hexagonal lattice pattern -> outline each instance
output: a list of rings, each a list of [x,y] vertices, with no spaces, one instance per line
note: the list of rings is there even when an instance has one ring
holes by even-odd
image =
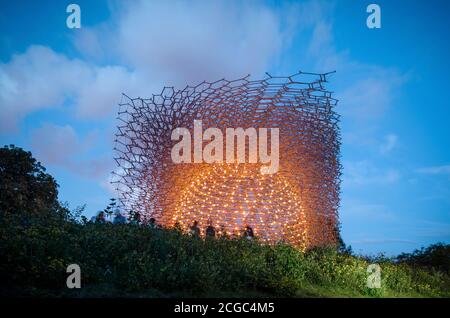
[[[251,80],[247,77],[231,81],[225,79],[211,83],[205,82],[193,87],[189,86],[181,90],[167,87],[159,94],[148,99],[123,97],[127,100],[120,104],[118,131],[116,135],[116,158],[119,168],[115,180],[122,204],[126,210],[138,211],[146,219],[153,217],[164,226],[173,226],[177,221],[185,230],[196,219],[203,231],[210,221],[216,228],[233,235],[239,235],[245,225],[250,225],[259,238],[270,243],[282,241],[304,248],[336,241],[337,210],[339,203],[340,165],[338,160],[340,144],[338,124],[338,116],[333,109],[336,103],[324,86],[328,74],[316,74],[300,72],[289,77],[275,77],[268,74],[263,80]],[[279,128],[280,152],[279,171],[271,175],[262,175],[259,169],[261,164],[191,163],[174,164],[171,159],[171,150],[175,142],[171,140],[172,130],[178,127],[186,127],[192,131],[194,119],[201,119],[205,128],[216,127],[225,132],[225,128]]]

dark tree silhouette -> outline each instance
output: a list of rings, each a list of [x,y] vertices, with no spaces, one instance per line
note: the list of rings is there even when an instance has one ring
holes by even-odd
[[[58,184],[52,176],[45,172],[47,170],[33,157],[31,153],[13,145],[0,148],[0,214],[14,215],[25,214],[29,215],[42,213],[59,210],[60,206],[57,199],[58,193]]]
[[[411,253],[402,253],[396,257],[397,262],[401,263],[405,263],[414,266],[418,266],[432,268],[450,273],[450,244],[441,243],[441,242],[439,243],[433,244],[427,247],[423,247],[415,250]]]

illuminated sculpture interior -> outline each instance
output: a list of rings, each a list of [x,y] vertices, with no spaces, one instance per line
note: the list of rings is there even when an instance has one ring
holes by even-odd
[[[167,87],[159,94],[148,99],[124,97],[125,101],[120,104],[118,131],[116,135],[116,161],[119,165],[114,182],[119,192],[121,202],[127,211],[138,211],[146,221],[152,216],[161,226],[172,227],[177,223],[186,231],[194,220],[198,221],[203,236],[210,222],[220,234],[241,235],[244,227],[250,225],[259,239],[267,243],[286,242],[303,249],[313,246],[336,242],[337,211],[339,203],[340,165],[338,160],[340,144],[338,116],[333,109],[337,102],[325,88],[328,74],[316,74],[300,72],[289,77],[276,77],[268,74],[263,80],[251,80],[247,77],[231,81],[223,80],[211,83],[206,82],[179,90]],[[280,152],[278,173],[262,175],[260,171],[260,163],[229,164],[225,163],[188,163],[174,164],[171,158],[171,150],[176,141],[171,140],[172,130],[178,127],[186,127],[192,131],[194,119],[203,121],[203,128],[216,127],[224,131],[230,127],[279,128]]]

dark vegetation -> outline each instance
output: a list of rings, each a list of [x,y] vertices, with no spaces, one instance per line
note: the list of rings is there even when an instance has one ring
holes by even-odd
[[[354,256],[342,241],[340,247],[320,247],[303,252],[283,244],[272,246],[262,245],[256,240],[221,238],[204,240],[189,236],[176,229],[155,229],[135,224],[101,224],[89,221],[81,215],[82,208],[72,211],[57,200],[58,184],[29,153],[13,146],[0,148],[0,294],[4,296],[77,297],[152,297],[191,296],[229,297],[238,296],[262,297],[283,296],[306,297],[310,296],[329,297],[341,296],[358,297],[393,297],[402,296],[437,297],[450,295],[449,261],[450,255],[450,245],[439,244],[391,259],[383,257],[369,258]],[[74,263],[81,267],[82,289],[71,289],[66,288],[67,266]],[[381,266],[382,283],[379,289],[367,288],[367,266],[375,262]],[[106,211],[110,211],[114,205],[113,200]]]

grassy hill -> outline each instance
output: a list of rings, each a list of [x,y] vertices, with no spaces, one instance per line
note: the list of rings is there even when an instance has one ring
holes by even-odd
[[[0,296],[82,297],[176,297],[281,297],[450,297],[450,245],[434,245],[411,254],[401,254],[396,261],[384,258],[372,259],[353,256],[348,252],[338,252],[336,247],[315,248],[304,252],[283,244],[272,246],[263,245],[254,240],[221,238],[204,240],[186,235],[175,229],[156,229],[130,224],[117,225],[92,223],[80,216],[81,210],[71,211],[58,201],[58,183],[32,155],[20,148],[11,145],[0,148]],[[81,269],[81,289],[75,290],[66,288],[67,268],[71,264],[78,264]],[[367,288],[368,264],[377,263],[381,266],[381,288]],[[112,199],[105,212],[112,212],[114,204]]]
[[[5,295],[75,297],[281,297],[450,297],[450,279],[447,271],[430,267],[398,264],[386,258],[370,259],[339,253],[334,248],[315,248],[304,253],[286,245],[268,246],[244,239],[230,239],[224,238],[204,240],[186,235],[175,229],[155,229],[129,224],[120,225],[87,223],[46,219],[25,224],[3,218],[0,227],[1,234],[0,253],[2,258],[0,273],[3,287],[1,293]],[[73,262],[81,266],[82,289],[72,291],[66,287],[66,267]],[[381,267],[381,289],[367,288],[367,266],[376,261]]]

